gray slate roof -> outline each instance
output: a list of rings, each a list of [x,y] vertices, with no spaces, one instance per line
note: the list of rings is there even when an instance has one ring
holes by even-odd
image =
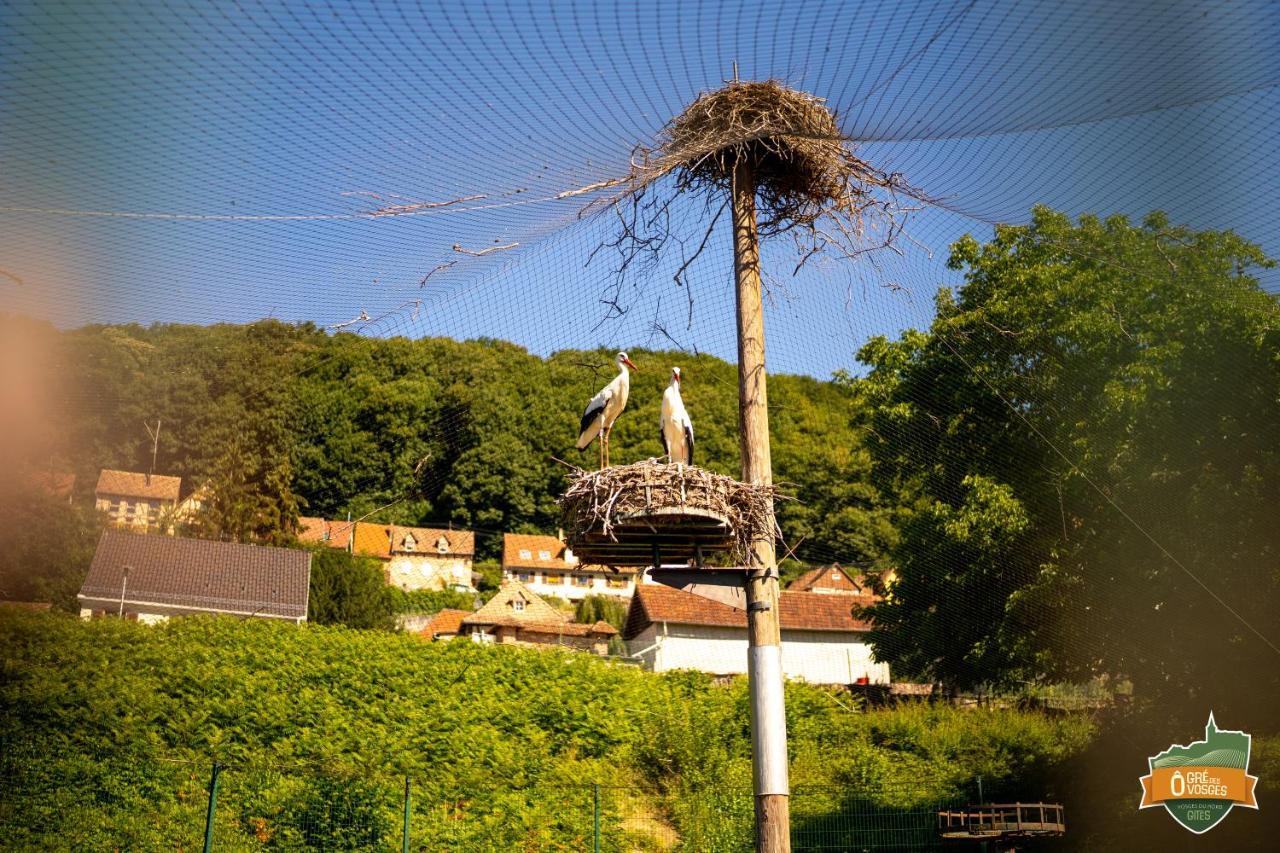
[[[300,550],[107,530],[103,533],[79,596],[118,602],[122,591],[123,567],[129,566],[124,602],[144,602],[217,612],[252,613],[296,619],[305,617],[307,610],[311,554]]]

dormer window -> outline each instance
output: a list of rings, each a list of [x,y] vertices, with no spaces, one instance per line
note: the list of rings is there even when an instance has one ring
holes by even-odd
[[[403,547],[405,551],[413,552],[416,548],[416,540],[412,534],[407,534],[403,541]]]
[[[538,556],[539,560],[544,561],[549,561],[552,559],[550,550],[540,550]]]
[[[513,599],[511,603],[513,610],[519,612],[524,611],[525,607],[525,601],[522,599]]]
[[[520,558],[524,560],[532,560],[532,554],[531,550],[527,549],[520,549],[519,554]]]
[[[449,543],[447,538],[443,535],[438,538],[436,545],[436,549],[439,554],[446,554],[449,550]]]

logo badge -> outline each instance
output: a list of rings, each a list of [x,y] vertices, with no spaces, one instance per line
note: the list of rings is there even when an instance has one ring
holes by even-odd
[[[1213,828],[1237,805],[1257,809],[1255,790],[1258,778],[1247,774],[1252,738],[1243,732],[1218,729],[1211,711],[1206,727],[1204,739],[1185,745],[1173,745],[1148,760],[1150,773],[1140,778],[1143,794],[1139,809],[1163,806],[1174,819],[1191,832],[1201,834]]]

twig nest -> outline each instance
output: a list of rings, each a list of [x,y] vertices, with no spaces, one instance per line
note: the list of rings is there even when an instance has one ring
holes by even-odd
[[[560,502],[567,543],[583,562],[622,566],[652,565],[655,544],[664,563],[682,562],[716,554],[727,554],[733,562],[745,563],[755,540],[779,535],[773,515],[773,502],[778,495],[772,486],[753,486],[697,467],[648,461],[596,471],[571,468],[568,487]]]
[[[638,148],[636,173],[649,182],[666,173],[677,172],[681,188],[730,188],[735,164],[744,158],[751,166],[756,187],[761,232],[774,234],[798,226],[812,226],[820,217],[833,212],[855,215],[874,202],[872,188],[905,189],[898,176],[878,171],[856,156],[853,143],[839,128],[836,118],[823,99],[771,82],[731,82],[721,89],[701,95],[663,129],[657,149]]]

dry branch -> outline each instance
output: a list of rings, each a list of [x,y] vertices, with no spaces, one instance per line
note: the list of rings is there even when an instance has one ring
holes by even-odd
[[[828,250],[849,259],[885,248],[895,251],[908,214],[933,201],[907,184],[900,174],[879,170],[856,155],[856,142],[842,132],[835,115],[822,99],[772,82],[731,82],[715,91],[701,95],[663,129],[653,147],[636,146],[627,176],[562,193],[565,197],[617,186],[619,190],[588,203],[582,213],[610,210],[617,216],[618,230],[591,253],[608,248],[619,255],[613,274],[620,283],[631,268],[643,269],[653,264],[673,235],[670,221],[673,201],[689,193],[704,197],[710,211],[722,204],[731,187],[735,164],[743,160],[751,163],[761,235],[789,234],[795,241],[798,272],[809,259]],[[684,286],[687,271],[705,249],[719,215],[715,215],[702,233],[676,242],[698,246],[691,256],[682,258],[674,281]]]

